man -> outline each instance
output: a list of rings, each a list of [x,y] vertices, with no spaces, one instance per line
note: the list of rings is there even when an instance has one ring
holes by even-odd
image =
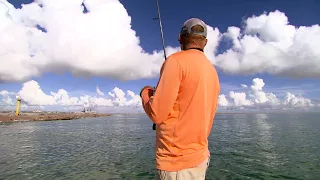
[[[199,19],[195,18],[191,18],[185,22],[179,35],[180,46],[182,51],[175,53],[168,57],[161,69],[160,78],[155,94],[152,86],[145,86],[140,93],[143,107],[146,113],[156,125],[156,165],[157,171],[156,175],[157,179],[166,180],[173,180],[177,179],[184,180],[192,180],[205,179],[206,171],[208,167],[210,154],[208,147],[208,139],[213,123],[220,91],[220,86],[218,76],[214,67],[206,57],[203,51],[207,43],[207,27],[205,23]]]

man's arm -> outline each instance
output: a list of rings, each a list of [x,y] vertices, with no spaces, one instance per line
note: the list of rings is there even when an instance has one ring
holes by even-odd
[[[163,69],[162,67],[162,72],[158,86],[155,93],[152,97],[152,87],[147,87],[143,88],[141,92],[142,101],[142,105],[146,113],[149,117],[155,124],[159,124],[165,120],[173,107],[178,95],[180,85],[182,78],[182,70],[180,65],[174,58],[170,57],[166,60]]]

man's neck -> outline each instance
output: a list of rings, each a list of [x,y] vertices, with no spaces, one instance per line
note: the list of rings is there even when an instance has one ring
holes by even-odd
[[[202,48],[198,46],[186,46],[185,48],[184,46],[182,50],[186,50],[184,51],[192,49],[198,50],[203,52],[203,48]]]
[[[203,52],[203,49],[199,48],[189,48],[185,50],[188,50],[193,49],[198,50]]]

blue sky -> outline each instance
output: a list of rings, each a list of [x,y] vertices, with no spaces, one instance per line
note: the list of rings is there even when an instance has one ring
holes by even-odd
[[[297,0],[285,1],[271,0],[267,1],[249,0],[232,0],[220,1],[204,0],[197,2],[189,0],[176,0],[172,1],[166,0],[159,0],[160,4],[164,35],[166,45],[176,47],[178,46],[177,36],[182,23],[189,18],[194,17],[198,17],[214,28],[218,28],[221,33],[226,32],[228,27],[233,26],[242,27],[242,20],[254,15],[258,16],[265,12],[269,12],[277,10],[284,12],[289,19],[290,24],[296,26],[310,26],[320,22],[320,1],[312,0]],[[61,74],[47,73],[31,78],[38,82],[45,93],[55,92],[62,88],[75,96],[86,94],[95,94],[97,84],[101,90],[106,93],[116,87],[125,90],[131,90],[137,94],[144,85],[156,85],[158,78],[123,81],[101,77],[95,77],[87,78],[75,77],[69,72]],[[252,85],[252,79],[257,77],[263,79],[265,83],[264,90],[267,92],[273,92],[280,96],[284,96],[283,92],[288,91],[296,93],[303,93],[303,96],[312,99],[320,99],[320,85],[319,78],[306,78],[280,77],[266,73],[250,75],[231,75],[222,71],[218,68],[219,75],[221,83],[221,92],[226,93],[232,90],[236,90],[241,88],[240,84]],[[146,51],[150,53],[154,50],[160,50],[162,48],[158,21],[152,19],[157,16],[156,2],[153,0],[120,0],[128,12],[131,17],[132,28],[136,33],[140,40],[140,46]],[[0,90],[4,89],[10,91],[16,92],[20,90],[23,82],[8,82],[0,84]],[[32,0],[9,0],[16,8],[20,8],[22,4],[27,4],[33,2]],[[223,42],[219,47],[218,52],[223,52],[231,46]]]

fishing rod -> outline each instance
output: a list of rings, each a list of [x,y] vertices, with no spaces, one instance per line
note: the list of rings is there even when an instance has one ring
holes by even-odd
[[[163,33],[162,24],[160,12],[160,9],[158,0],[156,0],[156,1],[158,16],[157,18],[152,18],[155,20],[159,20],[159,24],[161,36],[163,49],[164,53],[164,57],[166,61],[167,57],[165,47],[164,37]],[[153,125],[152,129],[155,130],[156,130],[156,125],[154,122]],[[159,83],[160,79],[159,79],[158,83]],[[157,86],[155,89],[156,91]],[[156,85],[158,86],[158,84]]]
[[[155,20],[159,20],[160,33],[161,33],[162,44],[164,52],[164,56],[165,60],[167,59],[165,47],[164,37],[163,33],[162,24],[160,13],[160,9],[158,0],[156,0],[158,15],[158,17],[153,19]]]

